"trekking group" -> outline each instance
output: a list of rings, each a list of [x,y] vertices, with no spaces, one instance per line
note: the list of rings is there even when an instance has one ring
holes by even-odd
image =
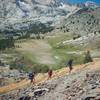
[[[70,73],[71,73],[73,69],[73,61],[75,61],[71,58],[67,61],[66,66],[67,68],[68,66],[69,72]],[[90,55],[90,51],[87,51],[85,55],[84,63],[92,62],[93,61]],[[30,82],[34,84],[35,82],[35,77],[36,73],[35,72],[31,72],[30,74],[29,72],[29,76]],[[53,71],[51,67],[48,71],[48,79],[51,79],[53,74]]]
[[[29,78],[31,83],[35,84],[35,79],[36,73],[34,72],[30,72],[29,74]],[[69,59],[69,60],[66,65],[66,67],[70,68],[69,69],[69,72],[70,74],[73,68],[72,66],[73,62],[73,59]],[[53,74],[53,70],[50,68],[48,71],[48,79],[51,79]]]

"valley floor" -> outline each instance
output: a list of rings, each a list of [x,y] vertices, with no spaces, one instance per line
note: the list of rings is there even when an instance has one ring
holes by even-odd
[[[51,51],[52,51],[52,48],[49,44],[42,40],[30,40],[30,41],[19,43],[17,43],[15,44],[20,46],[20,48],[17,48],[18,51],[23,53],[25,55],[26,54],[31,56],[29,57],[35,57],[36,62],[40,63],[41,64],[55,64],[55,60],[54,62],[55,58],[54,60],[53,55]]]

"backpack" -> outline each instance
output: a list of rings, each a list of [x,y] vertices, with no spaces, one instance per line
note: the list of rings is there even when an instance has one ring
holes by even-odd
[[[34,77],[33,73],[29,73],[29,79],[32,79]]]

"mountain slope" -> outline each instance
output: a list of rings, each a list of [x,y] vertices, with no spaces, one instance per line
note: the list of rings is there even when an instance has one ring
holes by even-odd
[[[96,66],[100,66],[97,64],[100,64],[100,61],[99,63],[93,64],[81,69],[82,70],[76,71],[76,72],[64,77],[62,77],[57,80],[51,81],[53,85],[54,84],[55,85],[54,89],[50,90],[52,91],[48,93],[48,91],[46,94],[41,97],[40,96],[38,100],[100,100],[100,86],[99,88],[100,84],[99,82],[100,78],[100,68]],[[47,83],[47,84],[51,84],[49,83],[51,82]]]
[[[86,35],[90,33],[100,33],[100,19],[99,14],[100,16],[100,10],[99,12],[100,8],[100,7],[94,8],[92,8],[88,7],[90,8],[84,7],[86,8],[83,8],[79,10],[74,14],[70,15],[69,17],[64,19],[62,22],[62,24],[61,29],[62,29],[66,32],[70,32],[75,34]]]
[[[48,27],[50,26],[57,21],[59,21],[59,20],[62,16],[66,16],[69,13],[76,9],[78,7],[74,6],[72,8],[72,6],[62,3],[62,1],[60,0],[47,0],[46,2],[43,0],[37,0],[39,1],[35,0],[3,0],[3,1],[1,0],[0,3],[0,29],[1,33],[13,33],[14,30],[15,34],[17,32],[23,30],[21,31],[25,31],[29,30],[34,29],[34,27],[42,27],[38,25],[38,24],[42,24],[41,23],[47,26]],[[45,29],[44,27],[43,29]],[[36,25],[37,23],[37,26]],[[33,32],[34,34],[34,31]]]
[[[100,59],[96,59],[93,63],[89,63],[84,65],[81,65],[74,67],[72,74],[66,76],[66,72],[68,72],[69,71],[65,69],[67,68],[64,68],[54,72],[54,75],[51,80],[47,80],[47,74],[43,75],[42,73],[41,75],[39,74],[36,78],[36,83],[38,86],[39,87],[35,86],[25,87],[26,84],[29,84],[29,81],[25,81],[25,80],[19,83],[13,84],[0,88],[0,93],[9,92],[7,91],[16,90],[11,92],[1,95],[1,96],[3,99],[4,100],[11,98],[11,100],[15,100],[24,97],[29,97],[33,98],[38,98],[38,100],[50,100],[54,99],[55,100],[59,100],[63,99],[65,100],[69,98],[76,100],[80,98],[80,100],[83,98],[89,97],[89,93],[90,91],[94,91],[94,94],[96,95],[91,94],[95,97],[97,97],[100,92],[99,85],[100,87],[100,85],[97,80],[97,79],[100,80],[99,75],[100,68],[99,67],[100,63]],[[40,91],[43,92],[42,89],[43,88],[48,88],[45,90],[49,90],[47,89],[51,90],[44,95],[43,93],[41,98],[41,95],[37,94],[37,97],[34,95],[35,90],[39,89],[40,87]],[[89,74],[89,78],[86,78],[86,74]],[[24,89],[17,90],[14,89],[19,89],[17,88],[22,88]],[[88,95],[85,95],[86,92]],[[92,80],[93,78],[94,80],[94,81]],[[43,81],[43,85],[42,83]],[[99,99],[96,100],[99,100],[100,98]],[[84,98],[83,100],[85,100]],[[95,77],[92,77],[93,76]],[[24,88],[23,87],[24,85]],[[92,89],[93,88],[95,89]],[[74,92],[75,91],[77,92]]]

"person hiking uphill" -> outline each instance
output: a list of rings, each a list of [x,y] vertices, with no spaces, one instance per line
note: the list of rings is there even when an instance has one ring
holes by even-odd
[[[35,80],[35,72],[31,72],[30,74],[29,72],[29,76],[30,82],[34,84]]]
[[[48,72],[48,79],[50,79],[51,78],[53,73],[52,69],[49,69]]]
[[[73,68],[72,66],[73,62],[73,59],[69,59],[68,63],[67,61],[67,65],[69,68],[69,72],[70,74]]]

